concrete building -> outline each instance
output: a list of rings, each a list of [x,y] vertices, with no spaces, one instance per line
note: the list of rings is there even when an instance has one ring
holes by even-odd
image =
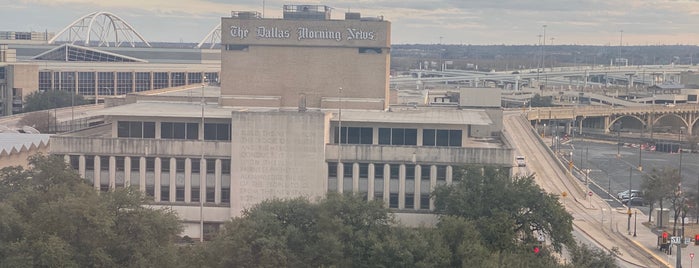
[[[284,19],[265,19],[255,12],[233,12],[231,17],[222,18],[223,33],[220,96],[217,102],[207,90],[217,90],[205,85],[195,88],[201,95],[201,103],[190,101],[198,95],[180,92],[139,99],[131,96],[130,103],[102,110],[97,114],[104,116],[104,124],[51,137],[51,152],[62,156],[99,190],[106,191],[119,187],[136,186],[153,199],[153,205],[175,209],[185,223],[185,236],[199,237],[217,229],[222,222],[240,215],[243,210],[268,198],[321,197],[328,191],[359,193],[369,200],[379,199],[395,211],[401,221],[409,225],[432,224],[437,218],[428,212],[435,207],[428,194],[436,185],[452,182],[454,168],[466,164],[487,164],[509,169],[514,164],[512,146],[501,134],[502,113],[498,89],[463,89],[461,102],[472,106],[389,106],[388,74],[390,42],[390,23],[380,18],[363,18],[357,13],[348,13],[345,20],[330,20],[330,8],[322,5],[285,6]]]

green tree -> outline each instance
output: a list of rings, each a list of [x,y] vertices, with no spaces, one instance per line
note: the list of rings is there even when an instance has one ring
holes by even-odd
[[[536,240],[539,234],[547,236],[555,251],[560,252],[563,245],[569,245],[573,243],[572,230],[572,216],[567,213],[554,194],[546,194],[534,181],[534,175],[523,177],[510,178],[508,170],[491,167],[468,166],[456,169],[454,177],[455,184],[438,186],[433,193],[437,212],[447,215],[456,216],[473,221],[480,232],[483,243],[491,250],[502,251],[512,250],[516,247]]]
[[[569,252],[571,257],[571,266],[578,268],[614,268],[619,267],[616,263],[616,257],[619,253],[617,248],[614,248],[608,253],[600,249],[590,247],[579,242],[576,246],[569,248]]]
[[[0,170],[0,223],[0,267],[154,267],[158,266],[173,267],[177,266],[177,249],[174,243],[176,236],[181,230],[181,226],[175,214],[167,210],[158,210],[144,207],[145,200],[139,191],[132,189],[119,189],[113,192],[99,193],[85,183],[74,170],[67,166],[62,157],[38,155],[30,159],[31,168],[11,167]]]
[[[654,204],[657,202],[661,212],[659,219],[662,219],[662,213],[664,206],[664,200],[672,198],[676,196],[676,194],[680,180],[679,174],[677,170],[666,167],[667,168],[659,169],[654,168],[649,172],[643,175],[643,179],[641,184],[641,188],[645,195],[645,199],[649,204],[650,211],[653,211]],[[663,223],[660,221],[658,226],[662,226]],[[649,221],[651,216],[649,213]]]
[[[540,94],[536,94],[531,98],[530,102],[532,107],[549,107],[553,106],[553,97],[551,96],[541,96]]]
[[[29,126],[34,128],[42,133],[48,133],[57,124],[56,119],[53,112],[48,111],[42,112],[36,111],[38,112],[33,112],[24,114],[17,124],[17,127]]]
[[[86,104],[86,102],[82,95],[75,94],[75,95],[68,91],[58,91],[52,90],[50,91],[37,91],[28,95],[25,100],[23,108],[23,112],[28,112],[57,108],[74,106]]]

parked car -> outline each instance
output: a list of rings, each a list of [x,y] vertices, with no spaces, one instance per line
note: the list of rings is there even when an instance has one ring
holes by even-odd
[[[645,206],[646,204],[644,198],[640,196],[636,196],[634,197],[629,198],[625,199],[622,199],[621,203],[630,206]]]
[[[628,199],[629,197],[629,190],[624,190],[626,191],[619,192],[617,195],[618,199],[622,200],[624,199]],[[642,196],[642,191],[640,190],[631,190],[631,197],[635,197],[638,196],[638,197]]]
[[[515,159],[516,163],[518,167],[525,167],[526,165],[525,156],[523,156],[519,155],[521,156],[516,156]]]

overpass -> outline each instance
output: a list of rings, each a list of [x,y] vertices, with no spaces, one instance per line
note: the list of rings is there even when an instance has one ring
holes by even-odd
[[[583,128],[601,130],[605,133],[615,132],[614,125],[619,122],[619,131],[635,131],[639,132],[650,131],[652,138],[653,132],[680,133],[691,136],[699,130],[697,122],[699,118],[699,105],[693,104],[670,106],[663,105],[647,105],[623,107],[582,106],[564,107],[547,107],[521,108],[526,110],[526,117],[534,126],[548,123],[550,127],[552,121],[557,125],[562,124],[568,130],[575,128],[582,134]]]

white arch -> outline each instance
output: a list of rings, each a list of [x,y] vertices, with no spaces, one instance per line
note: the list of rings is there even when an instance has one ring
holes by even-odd
[[[212,29],[198,44],[195,48],[201,48],[204,44],[209,43],[211,44],[209,48],[212,49],[216,46],[215,45],[220,43],[221,41],[221,23],[220,23]]]
[[[68,31],[68,36],[67,40],[72,44],[76,42],[82,42],[86,46],[90,46],[92,41],[97,41],[98,46],[110,46],[111,43],[116,47],[121,46],[124,42],[128,42],[132,47],[136,47],[136,38],[140,39],[147,47],[152,47],[133,27],[120,17],[112,13],[100,11],[91,13],[81,17],[70,24],[49,40],[48,44],[53,44],[58,38]],[[93,30],[98,39],[96,40],[90,40],[93,34]],[[113,36],[114,40],[108,40]],[[80,38],[84,36],[84,40]]]

